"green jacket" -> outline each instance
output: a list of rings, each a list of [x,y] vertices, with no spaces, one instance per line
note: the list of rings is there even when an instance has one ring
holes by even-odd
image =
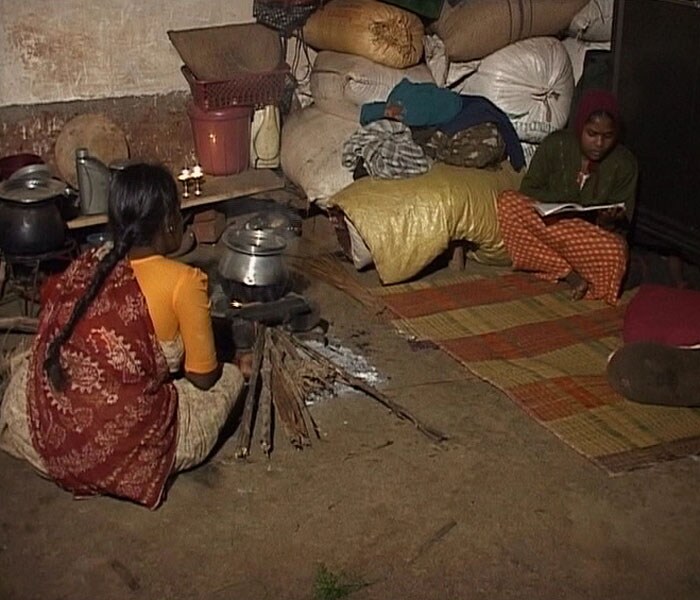
[[[577,179],[583,157],[576,134],[568,129],[551,133],[539,146],[532,159],[527,173],[521,182],[520,191],[524,194],[543,202],[574,202],[587,206],[622,202],[625,206],[627,216],[630,220],[634,209],[638,172],[637,161],[628,149],[619,144],[600,163],[580,190]]]

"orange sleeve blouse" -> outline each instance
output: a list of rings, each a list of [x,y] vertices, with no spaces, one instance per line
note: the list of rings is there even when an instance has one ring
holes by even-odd
[[[185,351],[184,369],[193,373],[207,373],[217,368],[217,360],[210,314],[209,297],[207,291],[207,275],[199,269],[160,255],[155,255],[141,259],[131,260],[130,263],[138,283],[145,297],[156,335],[160,341],[171,341],[181,336]]]

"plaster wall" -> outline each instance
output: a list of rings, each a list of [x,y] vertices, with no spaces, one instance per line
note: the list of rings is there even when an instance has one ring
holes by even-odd
[[[180,71],[181,60],[166,35],[169,29],[183,29],[253,21],[251,0],[31,0],[0,0],[0,106],[25,105],[106,98],[155,95],[189,89]]]

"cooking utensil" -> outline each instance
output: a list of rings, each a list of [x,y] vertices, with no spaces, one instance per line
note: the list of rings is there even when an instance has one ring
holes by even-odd
[[[222,235],[222,241],[226,248],[220,259],[218,266],[219,274],[226,279],[238,282],[248,286],[267,286],[285,284],[289,278],[289,272],[283,257],[286,242],[284,238],[269,230],[241,230],[228,228]]]
[[[41,163],[27,165],[18,169],[8,177],[9,180],[26,179],[32,179],[47,180],[52,178],[50,167],[48,165]]]
[[[19,178],[7,180],[0,185],[0,250],[11,255],[39,254],[62,248],[66,240],[66,226],[58,204],[65,200],[67,191],[65,183],[56,179]]]

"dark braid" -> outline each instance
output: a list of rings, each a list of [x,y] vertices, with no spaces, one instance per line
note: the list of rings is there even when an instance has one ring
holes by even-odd
[[[98,263],[94,278],[89,285],[74,307],[70,317],[63,328],[48,346],[44,363],[44,368],[53,387],[58,390],[64,389],[65,381],[65,373],[60,363],[60,348],[70,337],[76,325],[91,303],[95,299],[107,278],[119,261],[126,256],[133,243],[133,234],[116,243],[106,256]]]
[[[63,344],[69,340],[77,324],[91,303],[97,296],[114,267],[126,256],[133,246],[150,244],[165,225],[166,220],[178,210],[178,193],[177,186],[171,175],[164,167],[144,164],[135,164],[115,173],[111,178],[109,206],[109,225],[115,245],[98,264],[93,279],[75,306],[68,321],[48,346],[44,363],[44,368],[51,384],[57,390],[63,389],[67,377],[60,363],[60,350]]]

